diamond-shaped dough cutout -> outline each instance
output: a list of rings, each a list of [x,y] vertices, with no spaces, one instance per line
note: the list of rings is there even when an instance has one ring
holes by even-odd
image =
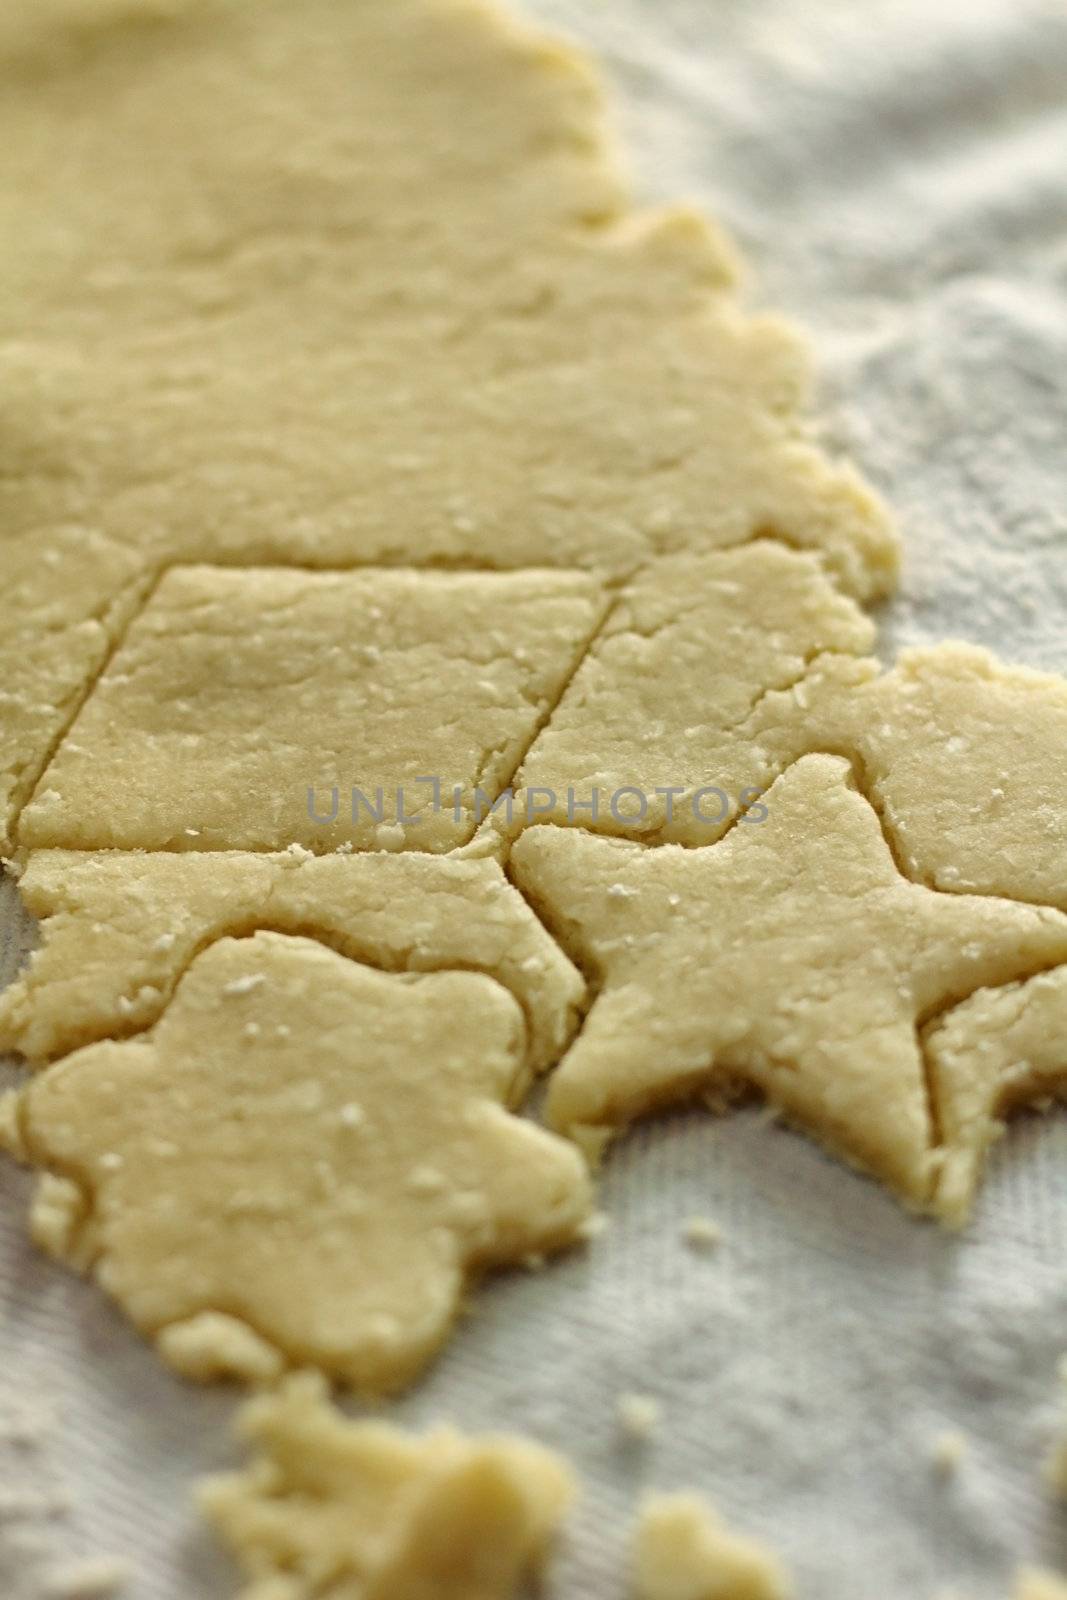
[[[500,1436],[470,1438],[444,1427],[416,1436],[380,1422],[350,1420],[330,1405],[322,1378],[307,1372],[294,1375],[276,1392],[248,1402],[239,1418],[240,1431],[255,1454],[246,1471],[205,1481],[199,1488],[199,1501],[248,1574],[247,1600],[284,1593],[285,1600],[312,1600],[328,1591],[342,1600],[517,1600],[519,1582],[539,1570],[549,1543],[575,1492],[571,1472],[557,1456],[527,1440]]]
[[[856,656],[871,650],[875,631],[868,617],[833,585],[816,557],[761,539],[740,549],[707,555],[664,558],[644,570],[625,591],[524,762],[518,782],[530,790],[551,790],[556,804],[538,813],[595,830],[703,845],[719,837],[749,797],[772,777],[764,750],[747,728],[763,698],[801,685],[813,662],[838,653]],[[803,753],[804,721],[793,705],[799,755]]]
[[[20,841],[26,847],[272,850],[296,843],[321,851],[348,844],[444,851],[467,840],[477,824],[475,788],[491,796],[510,776],[540,721],[558,696],[598,622],[603,604],[595,583],[583,575],[547,572],[504,574],[370,570],[336,573],[194,567],[169,571],[131,627],[43,776],[21,820]]]
[[[985,897],[937,893],[900,876],[871,804],[852,786],[850,768],[837,757],[812,755],[797,763],[767,791],[765,820],[741,819],[725,839],[704,849],[648,846],[548,825],[525,830],[511,856],[517,879],[567,946],[596,969],[601,987],[583,1030],[552,1078],[547,1108],[553,1125],[565,1129],[618,1127],[663,1104],[701,1095],[721,1096],[739,1084],[756,1088],[846,1158],[878,1176],[914,1207],[929,1208],[940,1159],[918,1027],[978,989],[1019,979],[1067,958],[1067,918],[1058,912]]]
[[[590,1207],[589,1176],[575,1147],[507,1112],[523,1082],[522,1011],[507,992],[480,973],[386,974],[358,965],[309,940],[262,932],[247,939],[222,939],[196,958],[151,1036],[90,1046],[49,1069],[23,1091],[16,1132],[25,1155],[82,1190],[88,1210],[61,1245],[67,1255],[92,1264],[101,1283],[168,1358],[198,1376],[232,1365],[262,1374],[264,1345],[291,1363],[312,1364],[369,1393],[396,1389],[423,1368],[447,1335],[471,1270],[561,1248],[577,1238]],[[260,1344],[230,1337],[231,1325],[247,1328]],[[228,1330],[212,1348],[206,1327]]]

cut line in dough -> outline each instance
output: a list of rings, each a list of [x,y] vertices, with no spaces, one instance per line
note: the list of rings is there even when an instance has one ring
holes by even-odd
[[[7,0],[0,23],[0,144],[11,152],[0,197],[4,236],[18,240],[0,275],[0,336],[9,335],[0,505],[7,582],[0,603],[1,666],[15,738],[0,748],[9,823],[138,597],[167,567],[203,561],[230,566],[568,567],[619,579],[656,555],[730,547],[767,534],[823,555],[837,582],[861,599],[884,593],[894,582],[898,552],[884,509],[851,469],[829,462],[807,436],[807,362],[791,329],[773,317],[740,314],[732,252],[709,222],[683,208],[635,215],[605,134],[602,92],[583,57],[470,0],[305,0],[296,10],[282,0],[104,0]]]
[[[369,569],[343,573],[172,567],[139,611],[43,774],[18,826],[19,848],[271,851],[294,843],[321,853],[345,846],[445,851],[468,841],[477,823],[477,792],[494,799],[575,669],[604,612],[599,586],[583,574],[555,572],[451,573]]]
[[[836,757],[812,754],[791,767],[765,795],[766,818],[759,824],[738,821],[724,840],[702,849],[644,845],[550,825],[526,829],[512,850],[511,870],[565,947],[593,973],[598,993],[584,1026],[550,1081],[548,1119],[558,1129],[616,1129],[665,1104],[702,1096],[720,1100],[743,1085],[757,1090],[849,1160],[880,1178],[913,1208],[938,1209],[934,1183],[944,1155],[918,1029],[977,990],[1007,984],[1067,960],[1067,916],[1009,901],[931,891],[900,875],[872,806],[853,787],[849,765]]]
[[[98,1039],[128,1036],[153,1024],[195,954],[224,935],[250,934],[258,928],[313,936],[355,960],[390,971],[470,970],[483,972],[511,991],[526,1017],[526,1049],[531,1075],[553,1065],[573,1033],[585,989],[582,979],[493,860],[458,860],[404,853],[335,855],[306,859],[302,854],[140,854],[35,852],[18,885],[24,904],[41,922],[41,942],[25,970],[0,997],[0,1047],[39,1065]]]

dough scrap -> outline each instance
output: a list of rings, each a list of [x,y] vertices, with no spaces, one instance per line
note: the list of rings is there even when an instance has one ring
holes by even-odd
[[[865,775],[865,788],[881,815],[904,871],[929,887],[1067,907],[1067,682],[1055,676],[1006,665],[985,650],[956,642],[903,652],[890,672],[877,677],[853,663],[836,664],[836,674],[818,674],[807,683],[806,708],[789,707],[794,723],[804,723],[808,749],[834,750],[858,757]],[[785,721],[779,697],[771,695],[749,730],[755,740],[783,738],[775,729]],[[784,752],[786,761],[798,754],[794,731]]]
[[[249,1576],[242,1600],[310,1600],[328,1591],[332,1600],[511,1600],[522,1577],[539,1570],[551,1539],[575,1494],[570,1470],[554,1455],[526,1440],[501,1436],[469,1438],[443,1427],[417,1438],[379,1422],[351,1422],[329,1404],[326,1387],[317,1373],[293,1375],[278,1391],[247,1402],[240,1415],[240,1431],[257,1453],[245,1472],[206,1480],[199,1488],[200,1503]]]
[[[282,849],[294,842],[320,852],[344,843],[372,849],[385,838],[398,848],[440,852],[466,842],[477,824],[475,787],[492,796],[504,785],[579,659],[604,607],[594,582],[584,575],[561,573],[446,573],[375,570],[339,573],[183,567],[167,572],[89,696],[21,816],[22,847],[145,850]]]
[[[634,1600],[787,1600],[793,1589],[778,1559],[757,1542],[730,1532],[709,1504],[694,1493],[649,1497],[641,1511],[636,1537]]]
[[[764,822],[741,820],[727,837],[709,848],[655,847],[548,825],[526,829],[511,854],[515,877],[570,951],[594,966],[602,985],[582,1031],[551,1079],[547,1115],[556,1128],[617,1128],[659,1106],[698,1094],[721,1096],[740,1084],[756,1088],[837,1151],[883,1180],[913,1207],[929,1207],[938,1161],[917,1025],[982,987],[1004,984],[1067,958],[1067,916],[991,898],[935,893],[900,876],[871,805],[852,787],[847,762],[815,754],[798,762],[768,790]]]
[[[106,600],[112,637],[162,568],[201,561],[240,566],[561,566],[624,576],[655,553],[734,546],[768,530],[823,555],[843,587],[864,598],[893,584],[898,553],[885,511],[851,470],[829,463],[805,435],[806,361],[791,330],[773,317],[744,318],[735,305],[733,257],[713,228],[686,210],[634,216],[604,135],[602,95],[583,59],[474,0],[306,0],[297,7],[279,0],[7,0],[0,23],[0,145],[11,154],[0,190],[0,227],[19,247],[5,253],[0,276],[0,334],[8,340],[0,412],[0,519],[5,559],[24,579],[0,596],[0,680],[26,655],[20,705],[54,707],[59,695],[35,640],[62,658]],[[12,810],[48,756],[57,715],[26,719],[6,769]],[[71,542],[94,574],[84,587],[67,561],[62,581],[49,557]]]
[[[1023,1568],[1018,1575],[1012,1600],[1067,1600],[1067,1580],[1053,1573],[1034,1568]]]
[[[773,691],[784,691],[783,738],[795,729],[796,756],[806,752],[804,720],[791,691],[829,654],[865,655],[872,647],[875,629],[867,616],[832,584],[819,560],[765,539],[736,550],[665,558],[636,576],[576,672],[554,714],[533,745],[518,777],[519,790],[552,790],[556,805],[541,807],[542,816],[598,831],[699,845],[715,841],[737,815],[739,797],[745,789],[762,789],[770,779],[765,750],[746,731],[756,708]],[[694,805],[694,794],[713,785],[721,788],[729,807],[707,794]],[[611,798],[625,788],[641,791],[641,801],[622,795],[613,810]]]
[[[576,1240],[591,1209],[591,1183],[576,1148],[505,1110],[523,1076],[521,1011],[508,992],[480,973],[385,974],[360,966],[307,939],[264,932],[216,942],[194,960],[153,1033],[135,1041],[91,1045],[43,1072],[23,1091],[19,1137],[30,1160],[76,1182],[88,1195],[96,1276],[145,1334],[158,1337],[163,1356],[195,1350],[185,1370],[205,1369],[204,1313],[235,1319],[293,1363],[313,1364],[367,1393],[397,1389],[424,1367],[450,1329],[470,1270],[559,1249]],[[219,1341],[218,1368],[242,1345],[227,1336]],[[253,1376],[262,1376],[261,1351],[254,1351]],[[174,1327],[192,1322],[195,1330],[175,1338]]]
[[[956,1227],[967,1221],[987,1150],[1004,1133],[1003,1115],[1021,1106],[1049,1106],[1055,1097],[1067,1095],[1067,969],[1062,967],[1001,990],[979,992],[934,1024],[926,1033],[925,1050],[930,1069],[931,1091],[937,1104],[944,1148],[944,1163],[937,1183],[936,1206],[943,1218]]]
[[[494,861],[449,859],[417,854],[337,854],[309,859],[293,854],[218,853],[90,854],[48,850],[33,855],[19,885],[23,901],[42,924],[42,941],[24,972],[0,996],[0,1050],[15,1051],[37,1066],[88,1043],[145,1029],[158,1018],[179,977],[199,950],[224,935],[251,934],[258,926],[290,934],[310,934],[363,964],[405,971],[459,969],[486,972],[514,994],[526,1017],[526,1052],[531,1075],[543,1071],[557,1060],[573,1032],[586,984]]]
[[[869,619],[830,586],[814,558],[759,541],[741,550],[659,561],[635,579],[572,679],[554,716],[531,747],[519,781],[554,789],[559,799],[550,818],[598,831],[699,846],[714,841],[736,818],[741,790],[766,787],[801,756],[819,751],[844,755],[858,762],[904,871],[929,887],[1067,907],[1067,682],[1055,676],[1008,666],[983,649],[955,643],[905,651],[888,673],[864,655],[874,639]],[[609,811],[608,798],[620,785],[638,785],[648,798],[647,816],[620,821]],[[711,796],[694,816],[691,793],[703,785],[721,787],[732,803],[725,817]],[[594,819],[587,805],[594,785],[600,789],[600,815]],[[680,789],[670,803],[656,793],[658,786]],[[579,801],[567,815],[568,785]]]
[[[1050,1486],[1059,1497],[1067,1502],[1067,1427],[1065,1427],[1062,1436],[1052,1452],[1047,1464],[1046,1472]],[[1060,1374],[1064,1385],[1065,1397],[1067,1399],[1067,1355],[1060,1363]]]

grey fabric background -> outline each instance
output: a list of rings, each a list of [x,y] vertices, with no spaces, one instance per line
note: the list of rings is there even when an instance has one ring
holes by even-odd
[[[733,1520],[774,1544],[796,1569],[800,1600],[920,1600],[938,1595],[1004,1600],[1016,1561],[1038,1558],[1067,1570],[1067,1520],[1051,1506],[1036,1472],[1057,1420],[1056,1359],[1067,1346],[1067,1120],[1021,1119],[996,1154],[974,1229],[958,1240],[909,1219],[885,1196],[756,1112],[724,1119],[676,1116],[638,1130],[609,1161],[602,1200],[612,1225],[584,1256],[486,1286],[440,1364],[398,1411],[413,1423],[445,1415],[470,1428],[520,1428],[570,1454],[587,1490],[554,1573],[552,1593],[570,1600],[614,1600],[623,1594],[624,1545],[635,1499],[646,1487],[701,1487]],[[853,455],[898,508],[908,550],[905,594],[884,615],[884,649],[955,635],[990,645],[1010,660],[1067,671],[1067,13],[1049,0],[526,0],[530,14],[585,41],[602,56],[641,195],[697,198],[730,227],[752,268],[751,302],[788,311],[807,325],[818,353],[825,437]],[[42,1260],[23,1240],[26,1176],[0,1165],[0,1594],[38,1600],[58,1559],[88,1554],[129,1556],[133,1600],[199,1600],[232,1592],[234,1578],[187,1505],[190,1480],[233,1456],[225,1436],[234,1396],[190,1389],[171,1378],[96,1291]],[[618,1393],[638,1390],[662,1401],[662,1425],[648,1446],[625,1445],[614,1421]],[[938,1479],[930,1452],[944,1429],[965,1433],[969,1447],[955,1479]],[[680,1238],[691,1214],[714,1216],[725,1232],[720,1251],[697,1257]],[[28,938],[11,892],[1,904],[3,979]]]

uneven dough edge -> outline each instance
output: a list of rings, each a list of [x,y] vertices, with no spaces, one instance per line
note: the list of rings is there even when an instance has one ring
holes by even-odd
[[[313,1600],[325,1583],[344,1583],[363,1600],[510,1600],[521,1577],[536,1574],[576,1490],[573,1475],[561,1458],[527,1440],[505,1436],[469,1438],[445,1427],[417,1436],[377,1421],[351,1421],[329,1404],[327,1388],[317,1373],[294,1374],[279,1390],[248,1403],[239,1415],[239,1431],[254,1455],[245,1471],[206,1480],[198,1486],[197,1501],[248,1574],[243,1600]]]
[[[439,29],[471,30],[514,71],[521,60],[531,104],[543,95],[548,114],[557,117],[559,185],[569,198],[555,216],[546,201],[541,239],[548,258],[559,252],[564,289],[590,274],[602,290],[619,268],[634,272],[660,326],[690,316],[702,305],[709,372],[714,372],[717,348],[744,352],[740,363],[758,390],[738,400],[763,431],[775,478],[744,512],[741,525],[728,527],[728,506],[714,508],[722,523],[710,544],[729,545],[767,534],[821,551],[843,585],[864,599],[885,592],[894,583],[899,551],[885,510],[850,468],[833,465],[809,440],[804,415],[806,380],[794,333],[776,318],[744,316],[733,298],[733,257],[713,224],[678,206],[655,215],[636,212],[605,132],[605,106],[598,79],[583,55],[515,21],[503,7],[460,0],[425,1],[402,9]],[[248,10],[248,0],[108,0],[98,5],[76,0],[11,1],[0,25],[0,70],[43,80],[106,48],[126,28],[137,34],[139,48],[186,24],[193,29],[215,14],[237,22]],[[75,509],[49,510],[47,495],[39,516],[27,523],[37,540],[76,536],[108,551],[106,561],[91,562],[93,594],[85,609],[71,591],[57,610],[54,586],[34,547],[9,540],[20,571],[4,602],[30,643],[46,620],[55,640],[76,638],[75,630],[125,587],[141,587],[160,562],[135,535],[104,525],[77,532]],[[578,566],[628,569],[643,557],[706,544],[700,528],[687,526],[660,534],[652,530],[576,559]],[[328,568],[344,550],[347,560],[374,561],[376,541],[354,530],[329,554],[290,538],[291,556]],[[28,725],[16,758],[19,769],[38,762],[62,729],[52,717],[44,739]],[[263,539],[233,558],[239,565],[285,559],[286,540]],[[600,196],[575,251],[575,221],[565,214],[584,188]],[[203,541],[176,539],[162,563],[213,558]],[[17,813],[25,796],[21,776],[11,804]],[[464,555],[463,535],[453,542],[454,555]],[[113,643],[122,619],[110,622]],[[413,544],[406,559],[418,562]]]

